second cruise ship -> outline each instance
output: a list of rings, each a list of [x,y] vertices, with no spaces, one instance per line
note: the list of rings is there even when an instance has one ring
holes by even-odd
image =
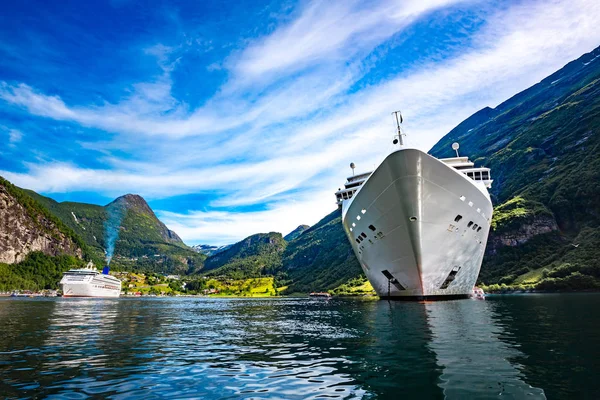
[[[336,192],[337,203],[342,209],[342,220],[345,232],[364,272],[378,295],[382,298],[415,299],[419,300],[434,299],[465,298],[471,295],[479,273],[489,232],[493,208],[488,191],[492,183],[489,168],[477,167],[468,158],[459,156],[457,143],[452,145],[457,157],[438,159],[419,150],[404,147],[401,127],[402,117],[395,112],[398,128],[394,143],[400,145],[373,171],[348,177],[345,187]]]
[[[121,281],[117,278],[108,274],[108,268],[107,266],[101,274],[90,261],[86,268],[76,269],[72,269],[64,273],[62,278],[59,284],[63,293],[63,297],[119,297],[121,290]]]

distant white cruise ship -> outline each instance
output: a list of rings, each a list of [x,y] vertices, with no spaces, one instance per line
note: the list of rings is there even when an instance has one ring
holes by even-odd
[[[101,273],[90,263],[86,268],[70,270],[64,273],[62,278],[59,284],[63,293],[63,297],[119,297],[121,290],[121,282],[118,278],[108,275],[108,267]]]
[[[416,299],[459,298],[467,297],[471,294],[479,274],[488,236],[493,209],[488,190],[492,183],[489,168],[476,168],[468,158],[458,156],[458,144],[452,144],[458,157],[437,159],[417,149],[404,148],[402,141],[401,120],[397,112],[398,134],[393,142],[401,147],[389,154],[374,171],[349,177],[344,188],[336,192],[337,203],[341,206],[344,230],[367,277],[378,295],[383,298]]]

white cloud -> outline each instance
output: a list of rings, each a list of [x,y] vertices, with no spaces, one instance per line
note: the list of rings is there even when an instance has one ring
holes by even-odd
[[[576,0],[568,2],[524,2],[488,17],[485,26],[474,35],[471,45],[453,58],[416,66],[400,75],[348,95],[347,89],[364,74],[361,57],[419,16],[447,3],[442,1],[400,3],[382,2],[367,11],[357,2],[309,3],[295,20],[254,43],[225,63],[235,78],[201,108],[191,112],[186,105],[172,97],[169,68],[153,82],[136,84],[123,103],[101,106],[68,106],[58,97],[45,95],[24,84],[0,86],[0,98],[37,115],[121,133],[118,142],[92,143],[86,146],[102,148],[110,155],[114,145],[140,155],[138,160],[124,160],[111,155],[105,159],[113,169],[93,170],[59,162],[29,166],[27,174],[0,170],[0,174],[22,186],[49,193],[73,190],[101,190],[111,195],[133,192],[156,198],[202,191],[218,192],[223,196],[211,205],[220,207],[267,202],[267,211],[244,213],[214,211],[179,213],[161,213],[168,225],[188,241],[227,243],[256,232],[279,231],[285,233],[302,223],[314,223],[334,207],[332,193],[344,182],[349,161],[355,161],[361,170],[367,170],[384,155],[394,130],[390,112],[400,107],[405,115],[408,143],[425,150],[466,117],[486,105],[493,106],[533,84],[600,43],[600,2]],[[158,46],[149,50],[166,67],[171,49]],[[141,133],[170,136],[165,143],[129,133]],[[234,116],[230,110],[243,110]]]
[[[14,145],[22,140],[23,136],[22,132],[16,129],[10,129],[9,132],[9,143]]]

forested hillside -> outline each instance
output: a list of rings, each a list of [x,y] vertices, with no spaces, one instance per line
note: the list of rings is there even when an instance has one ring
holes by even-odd
[[[281,279],[288,287],[287,293],[300,292],[306,292],[331,289],[340,285],[362,274],[361,269],[343,230],[341,220],[341,210],[335,210],[313,226],[305,231],[296,239],[289,243],[283,255]]]
[[[41,204],[79,236],[83,238],[85,242],[91,250],[92,257],[97,265],[104,263],[107,245],[106,224],[112,221],[109,218],[112,212],[121,213],[116,218],[118,236],[115,243],[115,255],[110,265],[115,269],[139,271],[171,273],[191,273],[201,269],[206,256],[198,253],[184,244],[178,236],[160,221],[142,197],[129,194],[118,198],[106,206],[72,202],[58,202],[28,190],[29,196]]]
[[[203,272],[213,276],[222,276],[235,279],[240,279],[270,275],[274,275],[281,267],[281,256],[286,247],[286,243],[281,234],[274,232],[262,233],[253,235],[206,259]]]
[[[41,204],[33,199],[25,192],[0,177],[0,291],[16,289],[34,289],[55,288],[64,270],[83,264],[83,259],[89,256],[87,248],[82,239]]]
[[[432,148],[431,153],[437,157],[452,156],[451,142],[460,142],[460,154],[469,156],[479,166],[491,167],[494,183],[491,191],[495,207],[493,227],[479,281],[486,283],[523,284],[534,283],[545,289],[567,289],[599,286],[600,273],[600,236],[598,232],[600,214],[600,48],[571,63],[534,86],[520,93],[493,109],[487,108],[475,114],[455,128]]]

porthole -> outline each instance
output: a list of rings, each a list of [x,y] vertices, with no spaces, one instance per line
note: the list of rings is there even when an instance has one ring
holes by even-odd
[[[466,197],[465,196],[461,196],[460,199],[460,200],[464,202],[466,199]]]
[[[482,228],[481,226],[477,228],[477,232],[480,232]]]
[[[376,229],[373,225],[369,225],[369,229],[373,231],[377,230]]]
[[[467,228],[469,228],[473,225],[473,221],[469,221],[468,225],[467,223]]]
[[[363,239],[367,237],[367,236],[363,231],[360,235]]]
[[[363,214],[367,213],[366,212],[366,209],[362,209],[361,212]]]
[[[417,221],[417,217],[413,216],[409,218],[411,222],[413,222]]]
[[[454,220],[455,222],[459,222],[463,217],[461,215],[457,215]]]
[[[353,228],[350,228],[351,233],[353,230]]]
[[[472,228],[474,230],[476,230],[478,226],[477,224],[474,224]]]
[[[357,238],[355,239],[358,244],[360,244],[360,242],[359,238]]]
[[[354,223],[351,224],[353,225],[351,226],[356,227],[356,224]]]
[[[356,218],[358,220],[362,219],[361,218],[360,215],[357,215]]]

